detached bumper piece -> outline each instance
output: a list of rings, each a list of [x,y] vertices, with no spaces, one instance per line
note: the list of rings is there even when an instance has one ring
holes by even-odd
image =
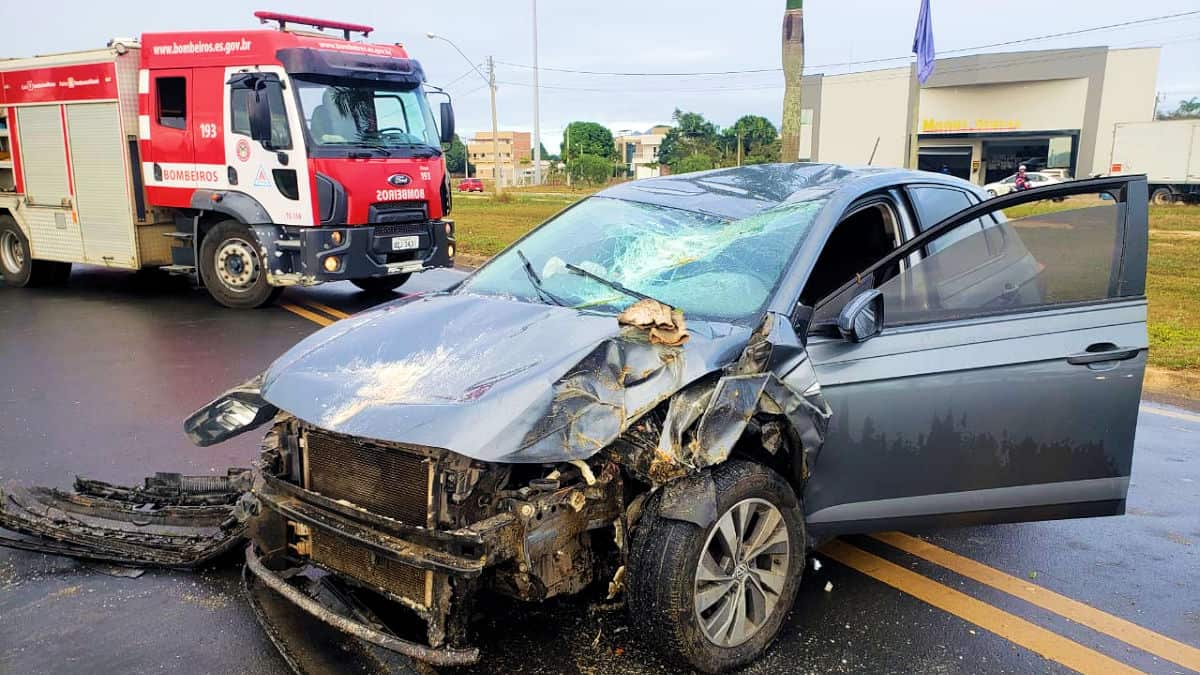
[[[249,469],[230,469],[225,476],[182,476],[178,474],[159,474],[145,479],[144,486],[127,487],[77,477],[73,493],[44,487],[23,488],[12,484],[0,491],[0,527],[25,536],[21,538],[0,535],[1,546],[125,565],[188,568],[201,566],[235,547],[244,538],[244,521],[236,515],[237,501],[249,483]]]

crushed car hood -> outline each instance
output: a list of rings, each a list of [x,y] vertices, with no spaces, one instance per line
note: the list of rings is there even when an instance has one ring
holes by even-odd
[[[406,298],[351,317],[311,335],[279,358],[264,375],[261,398],[310,424],[334,432],[383,441],[442,448],[479,460],[535,463],[587,458],[608,444],[631,423],[685,385],[736,360],[751,331],[744,326],[696,321],[688,324],[691,339],[679,348],[649,344],[647,332],[618,325],[615,316],[497,297],[462,294],[437,294]]]

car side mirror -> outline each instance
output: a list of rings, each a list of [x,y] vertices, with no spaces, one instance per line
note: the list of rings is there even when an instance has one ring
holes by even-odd
[[[455,132],[455,120],[452,105],[448,100],[440,103],[440,141],[444,144],[450,144],[453,140]]]
[[[837,325],[842,338],[853,343],[859,343],[878,335],[882,329],[884,314],[883,294],[877,289],[870,289],[860,293],[844,306],[839,315]]]

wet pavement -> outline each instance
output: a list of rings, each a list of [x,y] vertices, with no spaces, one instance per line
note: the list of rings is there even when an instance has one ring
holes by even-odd
[[[747,672],[944,672],[1011,673],[1133,669],[1154,673],[1194,672],[1200,663],[1200,413],[1149,403],[1142,406],[1127,513],[1124,517],[1006,525],[846,539],[815,554],[821,569],[807,568],[794,612],[766,657]],[[78,269],[66,289],[17,290],[0,286],[0,481],[69,486],[75,472],[108,481],[132,482],[151,472],[222,473],[227,466],[247,466],[257,456],[257,433],[209,448],[195,448],[181,434],[182,419],[221,391],[260,372],[277,355],[324,324],[378,302],[346,283],[286,292],[277,307],[251,312],[226,311],[182,280],[151,273],[128,273]],[[196,574],[148,571],[137,579],[112,576],[109,569],[45,555],[0,549],[0,673],[135,672],[278,673],[288,669],[259,629],[241,594],[241,576],[233,563]],[[541,605],[493,602],[477,628],[485,660],[470,673],[672,673],[628,627],[623,610],[594,593]],[[440,271],[416,276],[404,290],[412,293],[452,284],[460,273]]]

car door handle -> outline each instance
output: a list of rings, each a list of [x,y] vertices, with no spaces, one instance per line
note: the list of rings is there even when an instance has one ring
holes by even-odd
[[[1067,356],[1067,362],[1072,365],[1086,365],[1100,362],[1126,360],[1134,357],[1139,353],[1140,349],[1136,347],[1119,347],[1110,343],[1098,343],[1088,347],[1087,351]]]

